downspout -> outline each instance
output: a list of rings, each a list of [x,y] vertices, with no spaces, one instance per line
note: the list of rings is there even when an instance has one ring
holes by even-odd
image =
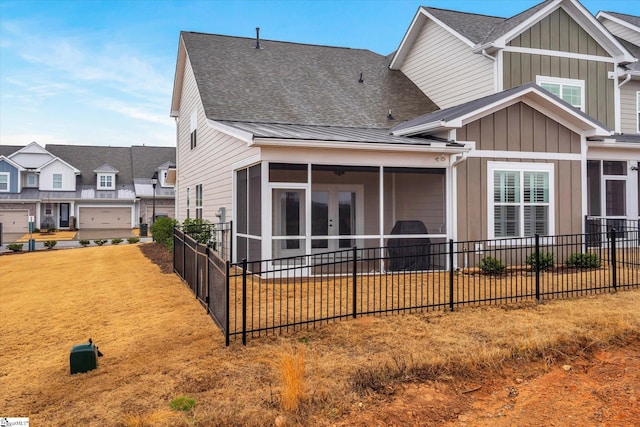
[[[629,81],[630,81],[631,77],[631,74],[627,73],[626,79],[622,81],[622,82],[618,84],[618,88],[620,88]]]
[[[497,62],[497,58],[490,55],[486,52],[486,49],[482,49],[481,54],[483,57],[487,58],[493,62],[494,64],[494,73],[493,71],[494,77],[494,92],[498,92],[498,75]]]

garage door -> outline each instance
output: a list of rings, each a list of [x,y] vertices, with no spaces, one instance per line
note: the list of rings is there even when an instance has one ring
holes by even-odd
[[[2,229],[3,233],[24,233],[28,232],[28,210],[0,210],[0,223],[2,223]]]
[[[79,229],[121,229],[132,228],[131,219],[131,208],[99,207],[81,207],[79,210]]]

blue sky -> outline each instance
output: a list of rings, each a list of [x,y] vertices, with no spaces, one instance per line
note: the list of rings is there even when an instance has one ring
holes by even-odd
[[[261,27],[261,38],[266,39],[368,49],[385,55],[396,49],[420,5],[507,17],[514,15],[536,4],[542,0],[287,0],[283,1],[161,0],[3,0],[0,4],[0,145],[25,145],[35,140],[41,144],[107,145],[117,146],[146,145],[175,146],[175,125],[169,114],[179,34],[181,30],[250,37],[254,37],[256,27]],[[582,4],[594,14],[602,10],[640,15],[640,0],[583,0]]]

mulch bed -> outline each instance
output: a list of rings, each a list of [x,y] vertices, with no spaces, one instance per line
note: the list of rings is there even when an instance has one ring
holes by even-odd
[[[173,273],[173,254],[166,247],[156,241],[151,243],[143,244],[139,246],[143,254],[155,264],[159,266],[162,272],[166,274]]]

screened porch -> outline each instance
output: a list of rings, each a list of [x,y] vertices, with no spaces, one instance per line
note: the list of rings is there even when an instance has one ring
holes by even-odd
[[[286,258],[303,260],[310,259],[302,256],[327,253],[349,248],[397,248],[444,243],[447,237],[450,212],[448,190],[449,175],[446,168],[417,168],[263,162],[235,171],[236,243],[236,259],[256,260]],[[436,259],[425,259],[419,269],[444,267],[444,263]],[[378,271],[385,266],[366,266]]]

